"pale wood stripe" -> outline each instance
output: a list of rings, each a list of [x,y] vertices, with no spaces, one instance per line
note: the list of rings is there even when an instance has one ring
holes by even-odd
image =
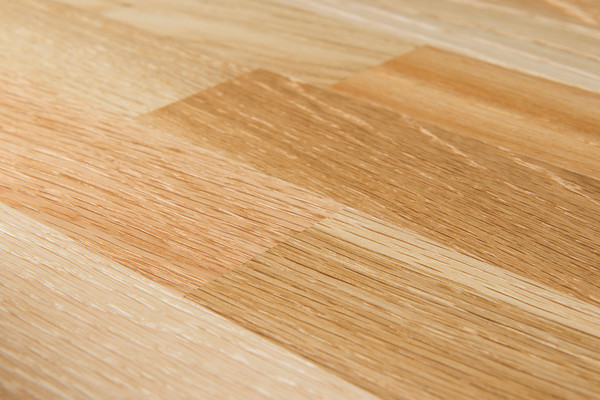
[[[430,45],[520,71],[596,92],[600,90],[600,63],[597,59],[598,55],[599,31],[590,29],[567,29],[558,22],[551,23],[537,32],[531,32],[527,25],[534,26],[540,23],[528,15],[524,17],[505,16],[515,27],[507,27],[502,33],[486,24],[486,19],[479,16],[469,18],[470,23],[464,24],[467,12],[458,12],[460,17],[444,15],[444,5],[432,6],[432,1],[427,1],[418,7],[427,11],[411,11],[407,0],[398,1],[386,0],[371,1],[359,0],[346,0],[342,3],[338,0],[285,0],[285,3],[308,9],[321,14],[353,22],[363,28],[375,29],[404,41],[409,41],[419,45]],[[555,43],[549,30],[553,30],[565,38],[570,48],[565,48],[566,42],[561,46],[548,47],[548,42]],[[580,47],[583,42],[585,47],[579,51],[573,52]],[[595,58],[588,58],[588,52]],[[457,6],[447,7],[456,10]],[[528,33],[524,36],[523,29]]]
[[[241,73],[245,69],[192,44],[168,39],[163,36],[139,32],[126,25],[49,0],[0,1],[0,65],[3,71],[17,73],[32,81],[48,86],[60,92],[76,96],[84,102],[118,113],[132,116],[152,110]]]
[[[468,135],[487,142],[508,148],[516,152],[600,179],[600,95],[515,72],[452,53],[429,47],[423,47],[378,66],[332,86],[337,90],[370,101],[420,120],[427,121],[455,132]]]
[[[597,397],[600,380],[600,309],[545,286],[466,256],[418,235],[349,209],[323,221],[194,292],[190,298],[318,363],[383,398],[447,398],[580,399]]]
[[[164,399],[218,398],[329,399],[333,398],[368,399],[373,397],[318,367],[265,340],[129,270],[85,249],[76,242],[12,209],[0,204],[0,375],[2,398],[78,399],[129,398]]]
[[[271,247],[289,236],[306,228],[338,208],[336,203],[231,161],[180,138],[139,126],[134,122],[85,107],[62,101],[39,86],[5,82],[3,86],[8,89],[0,101],[0,200],[54,227],[82,244],[155,280],[183,290],[189,290],[248,260],[255,254]]]
[[[61,0],[111,19],[119,21],[158,35],[166,35],[179,40],[192,42],[211,53],[216,53],[241,65],[265,68],[294,76],[315,84],[329,84],[411,49],[413,43],[398,39],[393,39],[375,29],[359,27],[355,23],[321,15],[296,6],[289,6],[277,0],[257,0],[249,1],[229,0],[207,1],[185,0],[132,0],[125,3],[117,0],[101,0],[87,3],[79,0]]]
[[[289,80],[265,71],[258,71],[201,93],[153,113],[144,118],[147,123],[165,128],[258,168],[267,173],[294,183],[375,216],[415,231],[462,252],[598,305],[600,270],[600,184],[597,180],[569,172],[460,135],[451,133],[349,97]]]
[[[589,25],[595,27],[600,26],[600,4],[592,0],[546,0],[542,1],[534,0],[488,0],[486,1],[504,6],[510,6],[517,10],[519,10],[527,15],[546,16],[556,18],[574,23],[578,25]]]

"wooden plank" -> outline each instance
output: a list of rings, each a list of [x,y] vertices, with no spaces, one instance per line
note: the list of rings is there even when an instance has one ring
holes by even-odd
[[[540,399],[553,398],[585,399],[600,396],[600,309],[531,280],[463,255],[423,237],[352,210],[346,210],[323,221],[194,292],[190,298],[314,361],[382,398]]]
[[[342,7],[339,0],[281,0],[289,4],[331,17],[353,22],[362,28],[368,28],[385,32],[388,36],[411,42],[417,45],[429,45],[537,76],[596,92],[600,91],[600,66],[598,50],[600,42],[600,31],[584,27],[574,26],[566,27],[564,23],[553,21],[540,22],[526,13],[515,10],[495,11],[478,2],[455,0],[427,0],[423,2],[407,0],[379,0],[375,1],[355,0],[345,0]],[[500,22],[497,27],[491,21]]]
[[[248,260],[254,255],[271,247],[289,236],[306,228],[338,208],[337,204],[277,179],[269,177],[194,145],[183,139],[142,127],[131,121],[71,103],[62,102],[39,86],[30,86],[9,80],[2,85],[7,89],[0,101],[0,200],[52,226],[91,249],[165,284],[184,290],[189,290]]]
[[[370,101],[420,120],[427,121],[451,131],[467,135],[576,172],[600,179],[600,95],[519,73],[452,53],[429,47],[423,47],[332,86],[337,90]]]
[[[600,183],[596,180],[541,163],[460,135],[453,134],[375,106],[340,94],[296,82],[265,71],[257,71],[203,92],[143,117],[147,124],[163,127],[270,174],[436,240],[459,251],[596,304],[599,302]]]
[[[209,1],[181,0],[175,2],[167,0],[133,0],[125,2],[117,0],[105,0],[88,2],[79,0],[60,0],[79,7],[158,35],[166,35],[174,39],[192,42],[211,53],[216,53],[239,64],[263,68],[294,76],[315,84],[329,84],[412,49],[412,43],[396,38],[391,38],[375,29],[360,27],[352,22],[321,15],[296,6],[290,6],[275,0],[256,0],[252,1],[228,0]]]
[[[166,399],[213,398],[368,399],[372,396],[308,362],[193,303],[185,300],[178,294],[84,248],[80,244],[0,203],[0,393],[4,399],[16,398],[73,399],[131,398]]]
[[[75,96],[87,103],[118,113],[131,116],[146,112],[187,96],[199,90],[223,81],[246,70],[195,45],[146,33],[141,33],[125,25],[51,1],[24,0],[0,2],[0,49],[0,65],[3,71],[17,73],[32,81],[48,86],[59,92]]]

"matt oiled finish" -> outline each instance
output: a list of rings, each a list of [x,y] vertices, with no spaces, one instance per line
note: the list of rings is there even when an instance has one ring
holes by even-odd
[[[191,295],[198,302],[320,364],[384,399],[405,398],[473,398],[557,398],[584,399],[593,396],[600,385],[600,309],[570,298],[548,287],[463,255],[422,237],[348,209],[324,221],[257,257],[243,267],[226,274]]]
[[[427,121],[458,133],[462,133],[577,172],[600,178],[600,95],[515,72],[455,54],[429,47],[423,47],[368,71],[356,75],[333,86],[337,90],[370,101],[420,120]]]
[[[439,399],[600,400],[600,7],[589,0],[0,0],[0,399]]]
[[[338,205],[286,183],[230,161],[179,138],[138,126],[133,122],[109,115],[78,108],[71,103],[62,105],[54,95],[29,88],[22,81],[18,95],[0,97],[0,141],[0,200],[54,227],[88,247],[153,279],[182,289],[189,290],[250,259],[254,254],[266,250],[291,234],[299,232],[317,221]]]
[[[0,204],[0,288],[3,294],[0,299],[0,394],[3,399],[67,399],[111,398],[178,399],[202,398],[301,399],[313,398],[374,399],[369,394],[304,360],[207,310],[181,298],[180,293],[175,293],[139,275],[84,248],[80,244],[10,208]]]
[[[598,181],[537,162],[460,135],[453,134],[363,102],[332,92],[296,82],[265,71],[258,71],[213,88],[144,117],[148,123],[163,127],[238,160],[246,162],[269,174],[299,185],[370,214],[411,229],[463,252],[594,303],[600,303],[598,280],[600,276],[600,186]]]

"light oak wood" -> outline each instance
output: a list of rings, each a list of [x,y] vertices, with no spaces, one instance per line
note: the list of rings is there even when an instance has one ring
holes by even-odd
[[[200,303],[316,362],[385,399],[402,397],[426,399],[431,398],[587,398],[597,393],[593,388],[600,386],[600,309],[562,294],[539,283],[463,255],[420,236],[352,210],[345,210],[301,233],[205,286],[190,297]]]
[[[8,91],[16,95],[0,97],[0,141],[0,200],[52,226],[90,248],[155,280],[183,290],[189,290],[248,260],[254,255],[273,246],[283,239],[308,227],[338,207],[336,203],[233,162],[181,139],[140,126],[133,121],[69,104],[61,104],[57,97],[22,82],[16,89]],[[12,83],[4,82],[4,87],[9,88]]]
[[[308,362],[207,310],[183,299],[179,295],[83,247],[77,242],[0,203],[0,287],[3,294],[0,300],[0,377],[3,389],[0,393],[6,399],[38,398],[51,399],[126,398],[170,399],[211,398],[333,398],[372,399],[370,395]]]
[[[258,71],[231,81],[152,113],[143,119],[150,124],[178,134],[230,157],[250,164],[266,173],[307,188],[349,206],[415,231],[456,249],[596,304],[600,303],[599,290],[600,182],[435,127],[334,92],[304,84],[264,71]]]
[[[429,47],[423,47],[334,85],[335,89],[359,98],[365,99],[420,120],[427,121],[444,128],[482,140],[546,162],[600,179],[600,95],[515,72],[455,54]]]

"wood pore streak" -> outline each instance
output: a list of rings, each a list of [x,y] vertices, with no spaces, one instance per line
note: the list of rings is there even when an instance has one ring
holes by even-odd
[[[247,70],[194,45],[146,33],[142,34],[126,25],[52,1],[25,0],[21,1],[4,1],[0,3],[0,24],[2,28],[0,35],[0,67],[3,72],[17,73],[29,80],[48,86],[61,93],[66,93],[92,105],[124,115],[134,116],[162,106],[234,76]]]
[[[286,79],[265,71],[257,71],[196,95],[146,116],[144,120],[149,124],[163,127],[270,174],[433,239],[462,252],[595,304],[599,303],[600,256],[597,244],[600,240],[600,186],[596,180],[541,163],[460,135],[453,134],[355,99]]]
[[[253,255],[306,228],[338,208],[337,204],[277,179],[269,177],[194,145],[183,139],[142,127],[132,121],[69,103],[62,103],[51,93],[44,92],[37,86],[27,87],[22,81],[18,88],[10,89],[0,102],[0,200],[52,226],[90,248],[155,280],[183,290],[189,290],[250,259]]]
[[[600,178],[600,118],[597,111],[600,107],[600,95],[515,72],[452,53],[429,47],[423,47],[375,68],[356,75],[333,86],[336,90],[367,100],[417,119],[429,122],[454,132],[461,133],[582,174]]]
[[[330,369],[346,379],[382,398],[523,398],[590,398],[600,395],[600,309],[532,281],[461,254],[413,233],[352,210],[346,210],[321,222],[194,292],[189,297],[236,322]]]
[[[372,399],[370,395],[318,367],[197,305],[181,298],[181,294],[169,290],[83,247],[79,243],[0,203],[0,393],[1,398],[86,399],[122,398],[169,399],[210,398],[293,399]]]

